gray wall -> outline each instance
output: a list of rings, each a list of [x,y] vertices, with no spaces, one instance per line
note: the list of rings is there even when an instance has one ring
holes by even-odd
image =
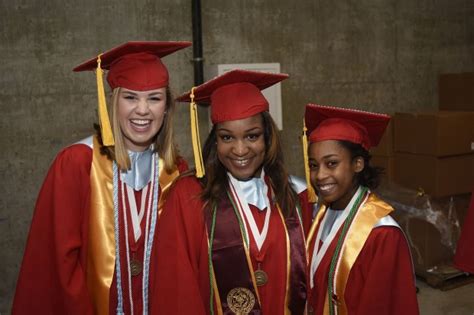
[[[323,1],[311,0],[235,1],[207,0],[202,3],[204,53],[207,65],[225,63],[281,62],[282,71],[290,74],[291,78],[282,84],[284,130],[282,134],[290,170],[302,176],[302,162],[298,137],[305,103],[312,102],[330,105],[347,106],[383,112],[428,110],[437,108],[437,75],[444,72],[474,71],[474,2],[470,0],[421,0]],[[178,0],[156,1],[143,0],[125,1],[31,1],[10,0],[0,2],[0,105],[3,113],[0,126],[1,161],[0,170],[0,313],[8,313],[36,196],[52,159],[61,148],[90,134],[95,120],[96,93],[93,73],[72,73],[71,69],[77,64],[127,40],[191,40],[191,14],[190,1]],[[193,81],[191,60],[192,50],[188,49],[164,59],[172,74],[171,85],[177,93],[189,89]],[[177,140],[185,157],[192,162],[187,127],[178,130]],[[177,113],[176,126],[188,126],[187,107],[181,104]]]

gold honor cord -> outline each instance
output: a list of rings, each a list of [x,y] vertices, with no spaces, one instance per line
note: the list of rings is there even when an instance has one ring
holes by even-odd
[[[194,93],[195,87],[191,88],[190,99],[191,99],[190,106],[191,128],[192,140],[193,152],[195,161],[196,175],[197,178],[202,178],[205,174],[201,149],[201,145],[200,138],[198,121],[197,106],[194,100]]]
[[[98,94],[98,107],[99,119],[101,130],[102,141],[104,146],[114,146],[114,139],[109,118],[107,110],[104,87],[103,82],[103,71],[101,67],[101,53],[97,58],[97,65],[96,74]]]
[[[303,120],[303,132],[301,140],[302,138],[303,155],[304,161],[305,175],[307,187],[308,201],[312,203],[314,203],[317,201],[317,197],[315,192],[311,184],[310,177],[309,163],[308,152],[308,142],[306,132],[307,132],[307,128],[304,119]]]

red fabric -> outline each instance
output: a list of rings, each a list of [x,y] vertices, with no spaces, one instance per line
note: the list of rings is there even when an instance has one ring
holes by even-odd
[[[454,259],[454,265],[460,270],[474,274],[474,213],[474,190],[471,197],[470,204],[462,229],[460,238],[457,245],[456,252]]]
[[[60,152],[50,169],[39,194],[28,238],[17,284],[12,310],[12,314],[94,314],[86,285],[86,275],[90,194],[90,170],[92,159],[92,150],[86,145],[78,144],[69,147]],[[141,290],[142,276],[132,277],[132,294],[134,298],[134,309],[136,314],[142,312]],[[114,276],[110,294],[110,313],[115,314],[117,296]],[[129,314],[128,291],[124,289],[124,311]],[[122,275],[126,275],[125,251],[121,251]],[[143,246],[138,246],[137,256],[143,258]],[[133,240],[132,227],[129,223],[129,240]],[[123,234],[120,242],[121,250],[125,249]],[[187,167],[184,161],[179,167],[182,172]],[[152,264],[150,270],[151,276],[155,271]],[[120,222],[123,232],[123,216]],[[139,201],[140,192],[135,195]],[[154,309],[150,311],[151,315],[155,313]]]
[[[400,228],[383,226],[372,230],[353,266],[349,276],[344,297],[348,310],[348,314],[355,315],[404,314],[419,314],[416,293],[415,282],[409,249],[405,238]],[[323,314],[324,305],[327,294],[327,285],[330,262],[336,246],[339,231],[324,256],[314,276],[314,288],[310,290],[308,302],[309,306],[315,310],[314,314]],[[310,247],[309,257],[312,258],[314,243],[313,237]]]
[[[359,144],[367,150],[378,145],[383,134],[390,120],[390,116],[386,115],[350,109],[311,104],[306,105],[305,120],[309,141],[313,143],[326,140],[344,140]]]
[[[240,70],[234,70],[225,73],[220,76],[208,81],[194,89],[194,102],[200,102],[211,103],[211,119],[214,124],[226,121],[236,120],[250,117],[259,113],[269,110],[269,103],[260,91],[289,77],[287,74],[275,73],[268,73],[256,71]],[[176,99],[180,101],[187,102],[191,101],[190,92],[187,92]]]
[[[133,90],[140,91],[150,90],[168,86],[169,80],[169,75],[166,66],[162,63],[160,58],[191,45],[191,42],[162,42],[158,41],[142,42],[128,42],[101,54],[101,69],[109,69],[107,80],[111,88],[122,87]],[[96,70],[97,66],[97,56],[74,68],[74,71]]]
[[[196,178],[189,176],[179,180],[169,196],[159,223],[157,252],[167,253],[158,257],[156,278],[157,287],[150,299],[165,314],[209,314],[210,296],[210,289],[208,263],[208,243],[206,229],[202,211],[203,205],[198,195],[201,191],[201,187]],[[284,227],[276,208],[272,208],[269,230],[266,240],[262,248],[263,259],[261,265],[262,269],[268,274],[269,282],[264,286],[258,288],[261,299],[262,314],[284,314],[283,306],[286,293],[286,252]],[[259,212],[257,208],[251,206],[251,210],[256,216],[256,221],[259,228],[263,227],[265,212]],[[251,236],[250,252],[253,266],[257,267],[255,242]]]

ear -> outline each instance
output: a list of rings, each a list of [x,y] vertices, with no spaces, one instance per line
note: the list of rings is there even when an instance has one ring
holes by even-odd
[[[365,166],[365,162],[363,158],[360,156],[359,156],[354,159],[352,164],[353,170],[355,173],[359,173],[363,170]]]

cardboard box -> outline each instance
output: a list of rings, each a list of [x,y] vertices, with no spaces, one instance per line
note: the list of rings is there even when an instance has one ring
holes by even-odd
[[[417,190],[421,188],[424,191],[434,197],[439,197],[467,193],[471,192],[474,185],[474,154],[463,155],[447,157],[440,157],[401,153],[396,153],[394,161],[394,171],[393,178],[395,182],[403,186]]]
[[[381,179],[384,180],[393,181],[394,169],[394,157],[392,156],[385,156],[373,155],[371,160],[370,162],[371,166],[378,167],[380,167],[384,169],[384,174],[383,174]]]
[[[438,112],[422,113],[396,113],[394,117],[394,148],[396,152],[400,152],[431,155],[440,157],[445,156],[474,153],[474,112],[461,112],[439,111]]]
[[[371,155],[382,156],[392,156],[394,151],[393,150],[393,124],[394,123],[390,122],[387,127],[383,136],[382,137],[380,142],[377,147],[372,148],[370,151]]]
[[[438,82],[439,98],[439,109],[444,110],[451,110],[474,111],[474,72],[469,73],[440,74]]]

